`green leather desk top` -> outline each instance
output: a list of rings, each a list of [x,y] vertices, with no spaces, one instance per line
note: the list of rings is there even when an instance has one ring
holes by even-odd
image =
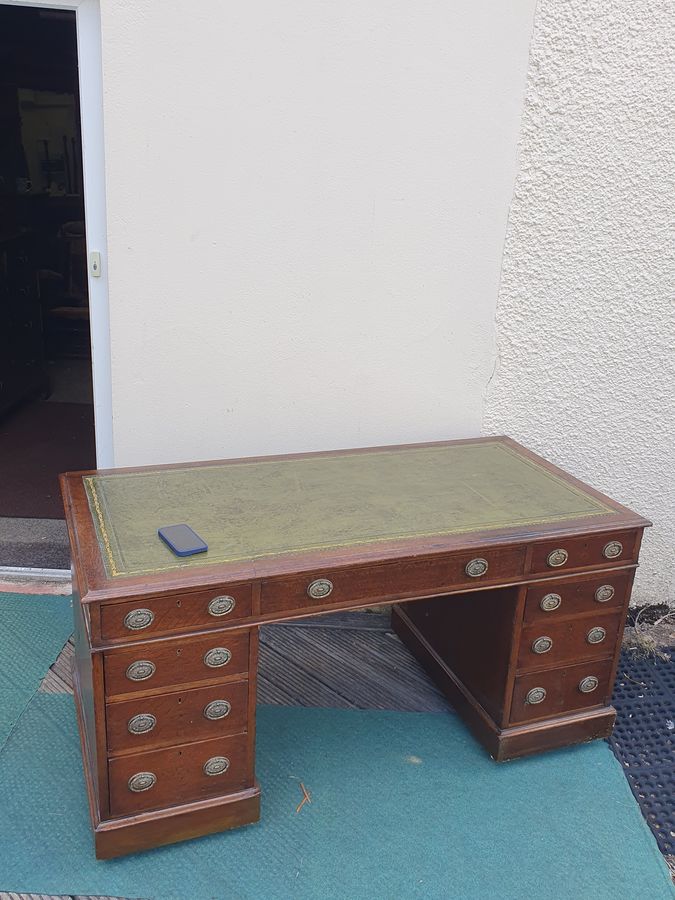
[[[611,515],[615,509],[505,443],[493,441],[383,449],[360,453],[345,453],[138,471],[121,471],[84,476],[84,483],[108,577],[147,575],[179,569],[411,538],[441,536]],[[189,524],[209,545],[208,553],[177,559],[156,535],[158,527],[179,523]]]

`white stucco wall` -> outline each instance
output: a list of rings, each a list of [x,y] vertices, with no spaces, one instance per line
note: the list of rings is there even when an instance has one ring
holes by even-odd
[[[185,3],[174,0],[101,0],[108,239],[114,462],[121,465],[476,435],[481,429],[484,390],[494,362],[494,310],[511,192],[535,0],[386,0],[313,0]]]
[[[655,521],[647,533],[634,594],[636,602],[675,602],[675,260],[673,247],[674,91],[675,6],[668,0],[633,2],[621,0],[540,0],[533,38],[520,145],[519,173],[508,224],[497,316],[497,361],[487,396],[484,425],[487,433],[506,432]]]

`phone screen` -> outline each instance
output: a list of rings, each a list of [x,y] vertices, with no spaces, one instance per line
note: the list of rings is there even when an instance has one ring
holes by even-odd
[[[190,555],[196,553],[203,552],[208,549],[206,543],[188,525],[182,524],[162,527],[158,531],[159,537],[178,555]]]

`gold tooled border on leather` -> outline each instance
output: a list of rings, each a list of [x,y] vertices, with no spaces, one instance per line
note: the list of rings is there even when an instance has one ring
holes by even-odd
[[[343,541],[334,541],[267,551],[239,556],[218,558],[205,563],[203,559],[197,561],[201,566],[246,561],[326,549],[331,549],[418,538],[465,534],[475,531],[490,531],[512,526],[550,524],[575,518],[575,514],[566,513],[558,515],[532,518],[521,522],[507,520],[477,527],[473,525],[464,527],[424,532],[412,532]],[[108,531],[100,497],[95,483],[98,476],[84,476],[83,480],[92,513],[106,571],[112,577],[128,576],[140,574],[154,574],[181,568],[189,568],[192,561],[153,567],[119,569],[115,559],[115,551],[121,560],[124,555],[113,533]],[[525,457],[509,446],[496,442],[475,445],[475,448],[496,447],[514,456],[522,463],[544,474],[574,494],[597,506],[597,510],[583,513],[584,518],[612,514],[613,509],[535,461]],[[405,452],[436,451],[441,448],[437,446],[425,448],[419,447],[404,450],[386,450],[369,453],[369,456],[386,455]],[[257,466],[278,463],[278,459],[271,458],[249,463],[235,463],[239,466]],[[125,472],[123,477],[129,478],[153,476],[154,472]],[[177,472],[214,468],[210,466],[188,466],[173,470]],[[358,454],[348,453],[323,457],[326,462]],[[311,454],[306,457],[296,457],[293,462],[317,458]],[[101,478],[114,478],[119,476],[112,474]]]

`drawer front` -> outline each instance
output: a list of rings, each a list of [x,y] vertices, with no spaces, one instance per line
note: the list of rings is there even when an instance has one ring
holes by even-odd
[[[524,568],[525,548],[516,547],[463,553],[436,559],[394,563],[350,570],[320,571],[307,575],[269,580],[262,583],[261,610],[263,615],[284,611],[319,609],[368,602],[384,601],[442,593],[451,589],[464,586],[470,587],[521,578]]]
[[[152,692],[176,685],[202,681],[211,681],[246,674],[248,670],[249,633],[225,631],[212,633],[206,636],[180,638],[135,645],[131,647],[114,649],[104,652],[104,669],[105,691],[107,697],[130,694],[137,692]]]
[[[250,617],[252,612],[252,585],[245,584],[155,598],[139,598],[134,601],[101,606],[101,631],[103,640],[138,640],[146,637],[174,633],[193,628],[223,627],[232,622]]]
[[[247,718],[248,680],[213,686],[106,704],[106,721],[108,750],[111,755],[120,752],[141,751],[156,747],[168,746],[240,733],[246,731]]]
[[[525,625],[539,620],[542,624],[580,613],[596,613],[606,611],[619,611],[626,601],[632,578],[631,571],[623,571],[580,581],[542,584],[531,588],[527,591],[524,616]]]
[[[229,793],[252,786],[253,782],[252,764],[248,758],[248,739],[247,734],[113,758],[109,762],[110,813],[112,817],[127,815],[150,809],[158,809]]]
[[[606,659],[586,662],[578,665],[521,675],[516,678],[510,719],[511,724],[518,724],[535,720],[548,718],[590,707],[607,705],[611,692],[610,678],[613,660]]]
[[[523,671],[567,664],[583,659],[601,658],[613,655],[620,622],[620,614],[605,615],[542,624],[538,622],[524,628],[521,635],[518,659],[518,671]]]
[[[596,534],[578,538],[561,538],[554,541],[534,544],[530,568],[530,572],[553,574],[576,569],[627,564],[634,562],[638,531],[629,531],[616,534]]]

